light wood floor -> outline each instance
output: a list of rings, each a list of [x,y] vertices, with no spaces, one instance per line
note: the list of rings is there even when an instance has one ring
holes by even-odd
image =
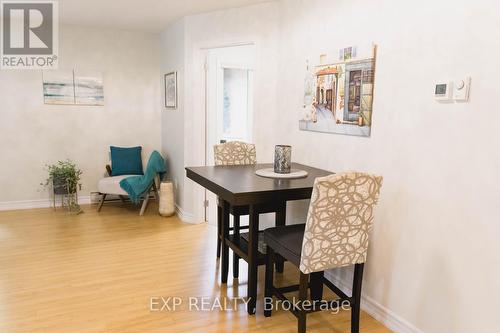
[[[262,301],[258,302],[257,316],[248,316],[242,303],[236,311],[189,311],[186,307],[180,310],[155,312],[150,311],[150,299],[155,296],[178,296],[187,299],[191,297],[227,297],[246,296],[246,264],[240,264],[240,279],[221,286],[218,277],[219,271],[215,256],[215,229],[207,224],[195,225],[184,224],[177,218],[163,218],[157,215],[154,204],[149,207],[145,216],[139,218],[137,209],[116,204],[104,206],[101,213],[97,214],[94,207],[84,207],[85,214],[71,217],[61,210],[41,209],[20,211],[0,212],[0,333],[16,333],[141,332],[296,332],[296,319],[292,314],[282,311],[275,312],[271,318],[265,318],[262,313]],[[350,332],[350,312],[345,311],[336,315],[326,312],[308,315],[308,332]],[[381,333],[390,331],[366,314],[362,313],[361,332]],[[297,274],[294,268],[287,265],[282,283],[296,283]],[[259,270],[259,280],[263,281],[263,266]],[[261,297],[262,284],[258,284]]]

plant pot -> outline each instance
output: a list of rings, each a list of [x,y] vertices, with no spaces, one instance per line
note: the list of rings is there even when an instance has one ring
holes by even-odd
[[[69,194],[67,186],[67,183],[65,179],[58,178],[54,178],[52,182],[53,184],[53,190],[54,194],[59,195],[65,195]]]

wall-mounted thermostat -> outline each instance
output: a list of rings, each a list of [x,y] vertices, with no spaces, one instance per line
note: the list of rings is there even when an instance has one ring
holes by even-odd
[[[435,99],[439,101],[447,101],[451,100],[452,94],[453,86],[452,82],[440,82],[435,85],[435,91],[434,96],[435,94]]]
[[[466,78],[458,80],[454,82],[453,97],[454,101],[464,102],[468,101],[470,88],[471,79],[470,77],[466,77]]]

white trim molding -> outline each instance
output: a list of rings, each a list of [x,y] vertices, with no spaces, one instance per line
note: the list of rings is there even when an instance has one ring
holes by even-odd
[[[362,293],[361,307],[363,310],[392,331],[396,333],[424,333],[412,324],[389,309],[382,305],[372,298]],[[332,271],[325,271],[325,277],[337,286],[348,295],[352,293],[352,282],[345,281],[345,279],[342,279]]]
[[[0,202],[0,211],[17,210],[31,209],[40,208],[48,208],[53,207],[53,201],[49,199],[36,199],[32,200],[12,201]],[[78,199],[79,204],[91,204],[91,196],[79,196]],[[56,205],[60,205],[60,202],[56,202]]]
[[[177,216],[181,219],[182,222],[193,224],[199,224],[205,222],[198,218],[193,214],[189,213],[184,210],[177,204],[175,204],[175,208]]]

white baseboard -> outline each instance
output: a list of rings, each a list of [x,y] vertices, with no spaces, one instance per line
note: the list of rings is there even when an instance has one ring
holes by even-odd
[[[33,200],[11,201],[4,202],[0,202],[0,211],[15,210],[31,209],[40,208],[48,208],[53,206],[53,201],[48,199],[37,199]],[[79,204],[91,204],[91,196],[79,196],[78,198]],[[56,201],[56,205],[60,206],[60,201]]]
[[[198,218],[197,218],[192,214],[185,211],[177,204],[175,204],[175,208],[177,215],[183,222],[193,224],[198,224],[204,222]]]
[[[424,333],[422,331],[406,320],[402,318],[367,295],[362,294],[361,308],[392,331],[396,333]],[[347,294],[350,295],[352,291],[352,281],[348,282],[340,278],[332,271],[326,271],[324,276]]]

